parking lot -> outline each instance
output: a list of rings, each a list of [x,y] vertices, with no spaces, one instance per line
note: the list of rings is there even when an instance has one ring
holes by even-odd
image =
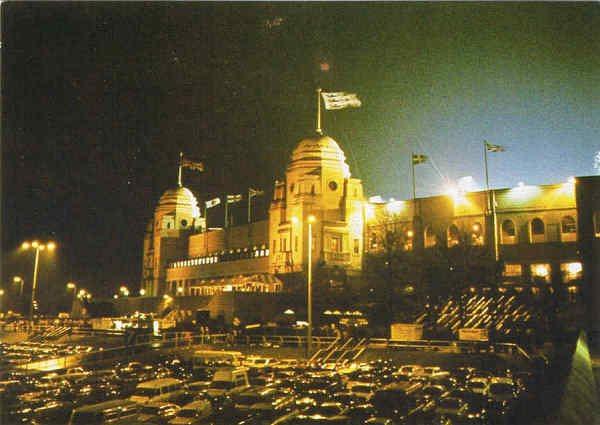
[[[72,416],[88,412],[91,406],[98,405],[112,415],[127,414],[127,423],[186,423],[234,425],[239,424],[314,424],[323,423],[360,424],[364,423],[527,424],[542,420],[545,411],[538,397],[545,377],[491,353],[447,353],[400,350],[368,350],[355,361],[307,363],[299,348],[253,346],[244,348],[240,361],[237,386],[223,380],[222,375],[215,374],[218,364],[196,369],[189,355],[198,347],[191,347],[179,352],[154,351],[150,354],[107,360],[94,366],[72,367],[49,372],[14,370],[4,375],[0,384],[2,403],[2,424],[67,424]],[[134,408],[126,405],[141,388],[148,388],[144,394],[153,393],[155,386],[168,388],[168,396],[134,403]],[[44,350],[59,352],[70,349],[62,345],[46,344]],[[27,344],[31,352],[41,351],[33,344]],[[89,349],[82,344],[80,350]],[[294,361],[281,361],[293,357]]]

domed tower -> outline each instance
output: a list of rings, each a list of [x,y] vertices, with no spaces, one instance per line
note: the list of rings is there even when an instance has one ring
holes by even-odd
[[[166,275],[165,271],[168,261],[187,256],[189,238],[184,237],[205,227],[205,218],[200,217],[200,212],[196,198],[188,188],[180,186],[168,190],[162,195],[155,210],[153,221],[149,223],[145,231],[144,244],[142,290],[143,288],[146,296],[156,296],[161,295]]]
[[[335,140],[327,136],[318,136],[302,140],[293,152],[287,169],[285,182],[276,182],[274,198],[270,208],[271,262],[271,272],[278,274],[304,271],[308,256],[308,217],[314,217],[311,227],[313,246],[311,255],[313,263],[348,270],[360,270],[362,259],[363,227],[363,207],[364,203],[362,183],[359,179],[352,178],[343,152]]]

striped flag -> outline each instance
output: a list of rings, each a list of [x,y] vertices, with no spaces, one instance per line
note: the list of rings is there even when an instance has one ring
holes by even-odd
[[[211,200],[205,202],[206,208],[211,208],[220,204],[221,202],[220,198],[215,198]]]
[[[355,93],[337,92],[321,92],[324,100],[326,110],[335,110],[342,109],[350,107],[361,107],[361,102]]]
[[[196,171],[200,171],[200,172],[204,171],[204,166],[202,162],[195,162],[188,160],[184,159],[181,163],[182,167],[191,169]]]
[[[248,189],[249,197],[252,197],[262,195],[264,194],[264,191],[262,190],[256,190],[252,188],[250,188]]]
[[[492,152],[501,152],[505,151],[505,148],[502,146],[495,144],[491,144],[486,141],[485,144],[487,151]]]
[[[242,200],[242,195],[240,194],[235,194],[231,195],[227,195],[227,203],[229,204],[239,202]]]
[[[420,154],[412,154],[412,163],[415,164],[420,164],[425,162],[428,160],[428,156]]]

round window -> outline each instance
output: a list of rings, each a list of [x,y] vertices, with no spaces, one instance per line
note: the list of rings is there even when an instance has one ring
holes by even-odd
[[[334,181],[330,181],[329,184],[329,188],[333,191],[335,191],[337,188],[337,183]]]
[[[187,225],[187,220],[183,219],[182,221],[181,219],[181,225],[184,227],[188,226]]]

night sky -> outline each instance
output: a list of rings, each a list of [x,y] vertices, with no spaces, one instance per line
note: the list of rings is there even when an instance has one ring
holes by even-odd
[[[485,188],[482,140],[505,146],[506,152],[489,154],[491,187],[511,187],[521,181],[531,184],[559,183],[571,176],[598,174],[594,159],[600,147],[600,3],[584,3],[175,3],[3,2],[2,7],[2,286],[7,287],[16,273],[31,282],[33,254],[18,251],[21,241],[35,239],[57,241],[56,253],[42,256],[39,291],[50,299],[72,281],[98,295],[109,295],[124,284],[137,289],[140,277],[143,231],[162,193],[177,183],[178,153],[206,164],[205,174],[184,170],[183,182],[201,202],[223,194],[246,193],[248,186],[266,190],[266,197],[257,200],[256,218],[265,218],[274,180],[282,178],[292,150],[301,139],[315,134],[316,88],[358,93],[362,108],[324,112],[323,128],[344,150],[353,176],[363,180],[367,196],[402,199],[412,197],[409,161],[410,152],[429,155],[430,161],[416,168],[417,197],[442,194],[446,183],[471,175],[474,189]],[[222,224],[222,210],[211,210],[210,225]],[[236,222],[243,222],[246,212],[243,203],[234,212]]]

